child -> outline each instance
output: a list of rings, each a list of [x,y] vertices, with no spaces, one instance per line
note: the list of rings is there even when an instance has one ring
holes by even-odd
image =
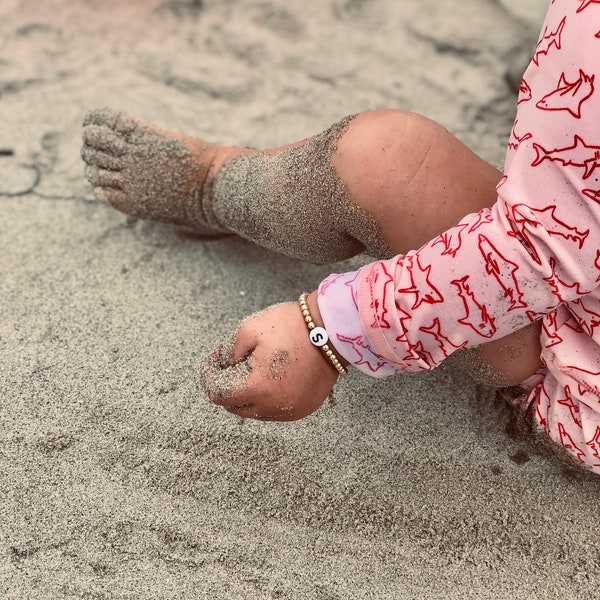
[[[440,126],[419,115],[395,110],[370,112],[347,118],[314,138],[266,151],[217,146],[166,131],[121,113],[95,111],[86,116],[83,153],[87,174],[97,196],[130,215],[195,227],[208,235],[235,233],[279,252],[314,262],[335,262],[365,251],[381,259],[352,273],[330,275],[302,301],[277,305],[243,321],[230,341],[214,350],[203,368],[204,382],[209,399],[236,415],[267,420],[294,420],[316,411],[349,364],[374,377],[434,368],[452,354],[497,386],[520,384],[528,393],[521,398],[536,426],[588,468],[600,473],[600,265],[600,237],[595,228],[600,216],[600,91],[595,89],[600,68],[600,0],[553,0],[531,63],[522,82],[515,123],[509,143],[504,176],[474,154]]]

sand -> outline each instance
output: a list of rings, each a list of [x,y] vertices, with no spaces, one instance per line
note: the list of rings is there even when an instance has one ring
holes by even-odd
[[[328,272],[357,267],[361,258],[330,266],[305,265],[231,236],[209,241],[176,227],[136,221],[97,201],[85,180],[79,154],[82,117],[91,106],[111,106],[137,114],[167,128],[221,143],[263,147],[281,145],[322,131],[345,116],[372,108],[399,107],[419,111],[438,121],[495,165],[501,165],[514,114],[514,93],[541,22],[545,2],[508,0],[294,1],[63,1],[5,0],[0,6],[0,477],[0,596],[9,599],[338,599],[577,598],[597,596],[599,588],[599,479],[561,464],[522,430],[504,401],[448,365],[434,372],[375,382],[354,372],[335,386],[336,403],[295,424],[243,421],[208,403],[201,390],[199,364],[244,316],[313,288]]]
[[[318,264],[329,264],[347,259],[366,249],[371,256],[390,258],[393,254],[383,239],[376,221],[351,201],[346,187],[338,177],[331,163],[331,156],[353,116],[348,116],[301,145],[273,155],[264,153],[239,156],[226,163],[215,178],[212,188],[212,206],[217,222],[229,230],[264,247],[294,258]]]
[[[201,367],[201,379],[203,391],[213,402],[218,397],[226,397],[243,386],[252,371],[252,355],[243,357],[239,360],[233,360],[233,349],[237,330],[226,339],[224,343],[218,345],[207,357]]]
[[[132,217],[187,226],[208,237],[219,237],[228,231],[208,222],[205,198],[211,196],[203,190],[210,186],[208,174],[216,146],[198,140],[182,137],[178,138],[139,118],[106,108],[90,110],[84,119],[82,158],[86,162],[85,174],[98,200],[105,202]],[[204,163],[194,157],[198,154],[202,156]],[[184,145],[184,140],[189,141],[190,149]]]
[[[383,240],[377,222],[351,201],[347,190],[331,164],[331,156],[353,116],[349,116],[298,146],[279,152],[227,148],[228,152],[243,153],[225,162],[221,169],[211,163],[215,156],[215,146],[202,140],[178,137],[134,116],[104,108],[91,110],[84,119],[82,157],[86,163],[85,174],[98,200],[106,202],[128,215],[140,219],[183,225],[203,236],[206,232],[212,237],[225,233],[234,233],[273,251],[318,264],[329,264],[355,256],[366,249],[373,256],[392,257],[392,252]]]

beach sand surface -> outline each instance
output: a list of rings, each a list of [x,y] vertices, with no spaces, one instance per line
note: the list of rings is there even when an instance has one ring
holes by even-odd
[[[295,424],[245,422],[208,403],[198,382],[201,361],[246,315],[314,288],[328,273],[352,269],[370,259],[364,256],[333,266],[313,266],[280,256],[233,236],[210,241],[175,227],[132,220],[94,199],[79,156],[82,117],[89,108],[107,106],[132,112],[168,128],[221,143],[261,147],[285,144],[318,132],[348,114],[387,107],[416,110],[440,122],[482,156],[500,168],[512,123],[519,80],[537,39],[545,8],[543,0],[402,0],[248,0],[135,0],[2,0],[0,12],[0,595],[8,600],[108,599],[314,600],[547,599],[596,598],[600,587],[600,479],[562,464],[519,427],[502,399],[446,364],[434,372],[376,381],[354,372],[336,386],[336,403]]]

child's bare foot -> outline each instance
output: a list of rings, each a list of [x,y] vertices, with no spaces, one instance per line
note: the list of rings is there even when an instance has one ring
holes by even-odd
[[[211,187],[213,179],[224,163],[232,157],[253,151],[214,145],[193,138],[172,133],[142,120],[120,112],[103,109],[91,111],[84,119],[82,158],[86,163],[86,175],[99,199],[106,201],[119,210],[134,217],[171,223],[191,227],[205,235],[213,236],[225,234],[228,230],[217,222],[211,207]]]

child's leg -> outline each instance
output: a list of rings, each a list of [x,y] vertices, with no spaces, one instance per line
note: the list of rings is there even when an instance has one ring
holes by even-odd
[[[231,231],[285,254],[322,264],[346,259],[364,250],[378,257],[388,257],[418,247],[471,213],[495,202],[495,186],[501,175],[440,126],[419,115],[396,110],[367,112],[340,122],[315,137],[283,147],[263,151],[213,145],[194,138],[176,135],[124,114],[102,110],[87,116],[82,155],[88,164],[87,173],[97,195],[120,210],[136,217],[222,231]]]
[[[314,262],[326,263],[349,258],[365,249],[376,257],[388,257],[417,247],[459,222],[466,215],[492,205],[496,199],[495,187],[502,175],[433,121],[412,113],[396,110],[367,112],[344,120],[315,137],[287,146],[263,151],[218,146],[161,130],[147,123],[119,113],[96,111],[87,116],[82,155],[88,165],[87,174],[96,194],[124,212],[142,218],[178,223],[214,232],[231,231],[279,252]],[[539,366],[539,332],[533,327],[483,347],[476,357],[483,355],[492,367],[506,376],[504,383],[516,383],[533,373]]]

